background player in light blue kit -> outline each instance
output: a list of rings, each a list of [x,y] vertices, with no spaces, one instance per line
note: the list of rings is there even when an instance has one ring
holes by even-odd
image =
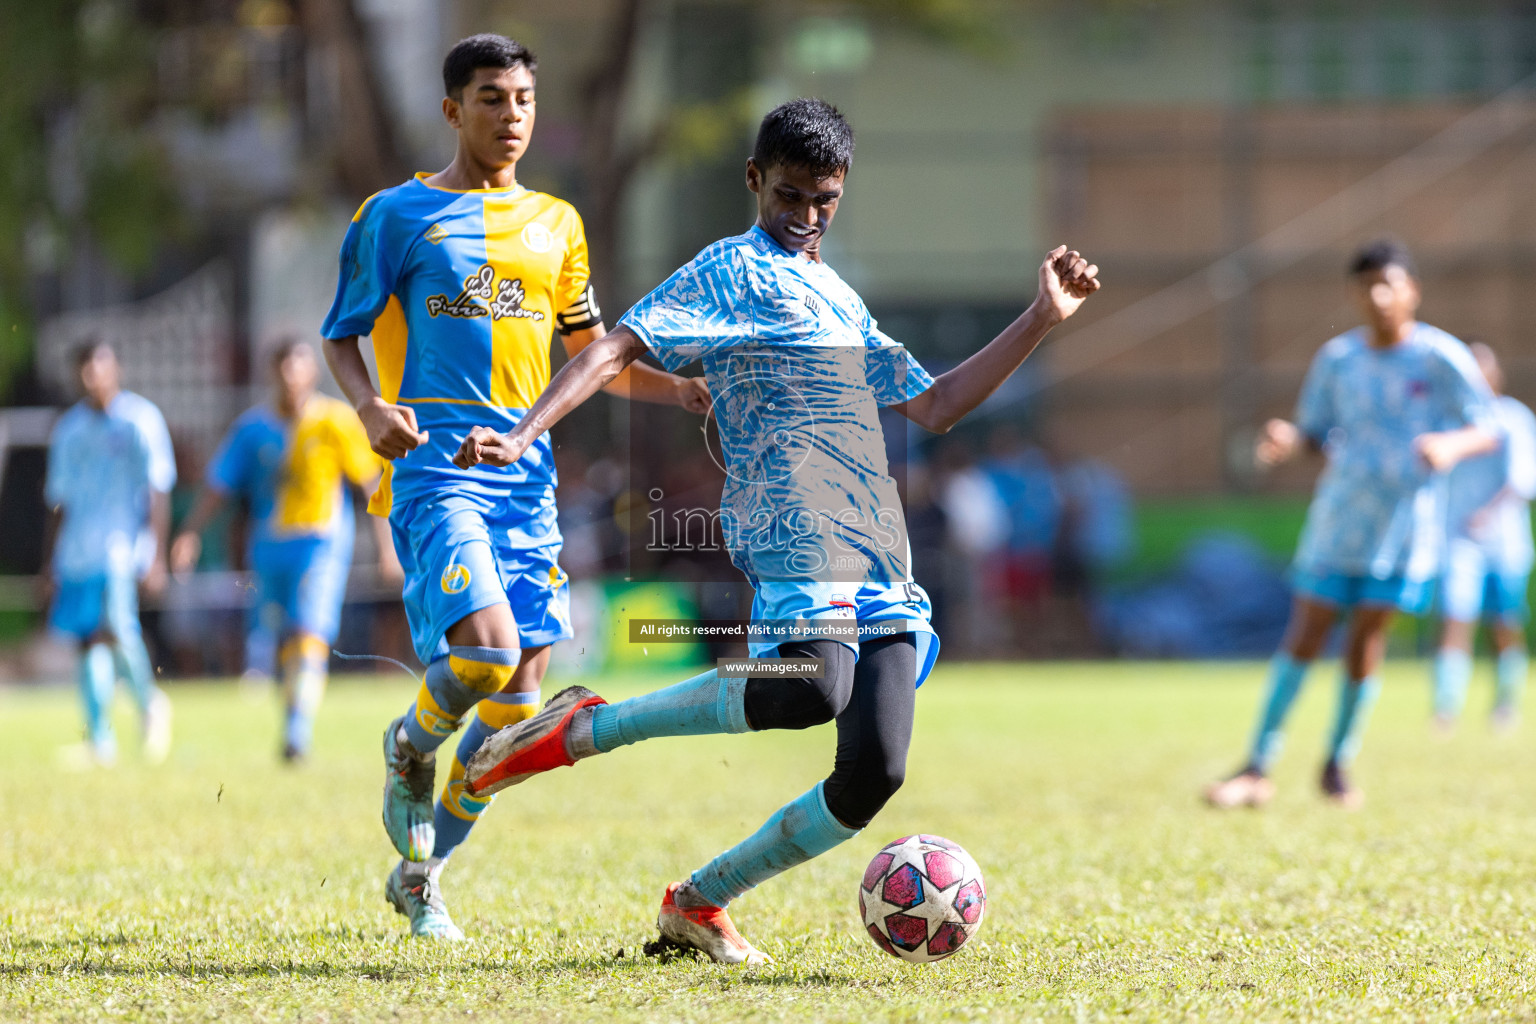
[[[936,381],[876,325],[860,297],[820,259],[819,244],[839,205],[853,153],[853,132],[838,110],[819,100],[795,100],[771,111],[762,122],[745,178],[757,201],[757,223],[746,233],[712,244],[629,311],[616,328],[564,367],[516,428],[505,436],[480,426],[469,433],[455,460],[462,466],[512,464],[551,425],[649,350],[673,371],[702,357],[729,472],[720,506],[732,559],[754,586],[753,620],[765,624],[815,623],[824,633],[814,639],[753,642],[752,654],[819,659],[802,677],[726,678],[712,671],[662,690],[612,705],[580,686],[561,691],[537,716],[492,735],[466,767],[471,791],[488,793],[549,769],[651,737],[807,727],[836,720],[839,740],[831,776],[774,813],[756,833],[665,891],[658,920],[662,941],[733,963],[768,959],[738,934],[724,907],[756,884],[845,842],[868,824],[903,782],[917,687],[928,674],[937,652],[927,596],[912,578],[899,495],[888,471],[878,408],[892,406],[923,427],[943,433],[992,393],[1025,359],[1044,335],[1098,289],[1097,268],[1063,246],[1051,252],[1039,268],[1037,300],[996,339]]]
[[[155,593],[165,586],[165,544],[169,513],[168,495],[176,480],[174,453],[163,416],[149,400],[120,388],[120,368],[113,350],[104,343],[90,343],[80,350],[76,363],[85,397],[61,416],[50,438],[45,499],[52,510],[50,570],[54,592],[49,627],[72,638],[80,647],[79,681],[90,755],[103,765],[115,760],[116,745],[110,718],[116,677],[125,680],[140,711],[145,759],[158,762],[168,754],[171,732],[171,703],[155,682],[138,615],[138,586]]]
[[[1367,323],[1327,342],[1313,360],[1298,401],[1296,421],[1272,420],[1266,426],[1257,451],[1261,464],[1278,464],[1306,448],[1327,454],[1292,567],[1294,602],[1285,640],[1271,663],[1268,684],[1247,762],[1236,775],[1207,787],[1205,797],[1214,807],[1260,806],[1274,795],[1268,772],[1281,744],[1283,724],[1312,661],[1321,653],[1338,617],[1347,615],[1343,675],[1321,779],[1322,793],[1344,806],[1358,806],[1363,796],[1346,775],[1380,684],[1376,674],[1385,651],[1386,630],[1396,609],[1418,614],[1426,610],[1441,557],[1447,471],[1465,458],[1491,450],[1497,442],[1491,395],[1466,346],[1445,332],[1415,320],[1421,296],[1407,248],[1387,239],[1364,247],[1350,267],[1354,291]]]
[[[1470,346],[1479,367],[1496,397],[1495,410],[1503,441],[1498,451],[1466,460],[1451,471],[1448,497],[1447,542],[1440,594],[1444,630],[1434,667],[1434,722],[1440,731],[1450,731],[1463,707],[1471,674],[1474,636],[1479,620],[1487,617],[1496,654],[1496,689],[1491,723],[1499,730],[1515,725],[1529,665],[1523,628],[1528,617],[1527,587],[1534,558],[1529,506],[1536,493],[1536,417],[1526,405],[1503,393],[1504,375],[1496,355],[1487,344],[1475,343]]]

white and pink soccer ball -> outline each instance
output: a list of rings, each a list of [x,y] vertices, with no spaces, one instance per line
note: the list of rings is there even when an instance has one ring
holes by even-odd
[[[933,962],[954,954],[980,928],[987,900],[984,879],[974,859],[958,844],[937,836],[922,834],[899,838],[879,851],[866,869],[859,889],[859,905],[864,925],[872,939],[883,951],[911,963]]]

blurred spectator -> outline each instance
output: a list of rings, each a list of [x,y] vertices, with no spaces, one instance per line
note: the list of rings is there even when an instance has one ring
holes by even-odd
[[[1091,598],[1102,584],[1106,574],[1125,561],[1133,551],[1132,503],[1128,489],[1120,475],[1107,464],[1091,459],[1083,459],[1063,465],[1057,472],[1057,484],[1062,500],[1062,518],[1056,558],[1055,576],[1058,588],[1064,595],[1078,595]]]
[[[946,439],[934,459],[931,492],[942,515],[944,528],[942,567],[918,578],[934,599],[936,620],[950,650],[965,656],[1004,654],[1002,620],[996,603],[988,600],[984,591],[989,571],[1006,544],[1010,529],[1008,511],[991,477],[976,466],[971,450],[961,439]],[[940,594],[933,593],[929,580],[940,588]]]
[[[997,492],[1007,513],[1008,532],[1001,558],[994,560],[990,583],[992,591],[1007,609],[1002,631],[1014,650],[1037,653],[1046,599],[1051,593],[1051,572],[1061,516],[1061,499],[1049,460],[1038,446],[1026,444],[1012,428],[1004,426],[993,432],[982,468]]]

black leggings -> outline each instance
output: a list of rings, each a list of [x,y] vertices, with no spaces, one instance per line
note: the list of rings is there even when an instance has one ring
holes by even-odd
[[[864,828],[902,785],[913,724],[917,665],[914,637],[909,633],[861,643],[858,659],[846,645],[828,639],[780,644],[780,657],[823,658],[824,672],[820,678],[752,678],[747,685],[744,704],[751,729],[802,729],[836,720],[838,741],[833,770],[823,786],[827,806],[841,823],[852,828]]]

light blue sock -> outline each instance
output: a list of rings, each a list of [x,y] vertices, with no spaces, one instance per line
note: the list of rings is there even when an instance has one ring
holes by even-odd
[[[607,705],[596,705],[593,717],[593,739],[598,750],[604,752],[646,739],[665,736],[749,732],[744,704],[747,680],[743,678],[720,678],[714,669],[697,676],[654,692]]]
[[[110,756],[115,749],[115,741],[111,721],[111,715],[115,681],[112,651],[107,644],[95,643],[88,646],[82,651],[79,667],[79,687],[90,742],[101,753]]]
[[[141,634],[135,632],[120,636],[112,647],[112,656],[117,673],[127,684],[132,698],[142,714],[146,713],[158,691],[150,658]]]
[[[1473,660],[1470,652],[1452,647],[1442,647],[1435,658],[1433,672],[1434,687],[1433,700],[1433,711],[1436,717],[1449,720],[1457,718],[1462,712],[1473,667]]]
[[[1249,767],[1266,772],[1283,745],[1283,725],[1305,679],[1310,663],[1296,660],[1282,650],[1271,659],[1266,692],[1250,752]]]
[[[1356,683],[1345,676],[1340,683],[1338,708],[1328,747],[1328,760],[1346,768],[1354,759],[1358,752],[1364,727],[1371,709],[1379,696],[1380,680],[1374,675]]]
[[[1495,709],[1517,710],[1520,706],[1528,674],[1528,654],[1523,644],[1515,644],[1498,654],[1496,665],[1496,690]]]
[[[812,789],[779,809],[751,836],[693,873],[689,880],[700,894],[715,906],[724,907],[748,890],[781,872],[813,858],[856,836],[860,830],[848,828],[837,821],[826,805],[822,783],[818,782]]]

